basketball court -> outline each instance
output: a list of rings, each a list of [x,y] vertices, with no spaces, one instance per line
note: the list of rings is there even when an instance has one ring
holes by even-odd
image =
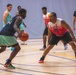
[[[64,36],[64,35],[62,34],[67,33],[67,31],[69,30],[69,32],[71,32],[72,38],[74,39],[74,37],[71,31],[71,29],[70,28],[72,28],[73,32],[74,32],[75,36],[76,37],[76,30],[75,30],[75,27],[76,27],[76,22],[74,18],[76,18],[76,0],[0,0],[0,9],[2,10],[0,11],[0,31],[3,31],[0,33],[1,39],[0,40],[1,45],[3,47],[3,46],[10,46],[10,45],[14,45],[15,51],[12,52],[11,48],[6,48],[6,51],[3,52],[3,53],[1,53],[2,51],[5,50],[5,47],[0,49],[0,75],[76,75],[76,58],[75,58],[74,51],[72,50],[70,45],[68,45],[68,49],[67,50],[64,50],[64,46],[63,43],[60,41],[57,46],[56,46],[47,54],[46,58],[45,58],[44,63],[38,63],[38,61],[39,61],[44,51],[44,50],[39,50],[42,49],[42,47],[46,47],[46,45],[45,44],[43,44],[43,42],[45,43],[46,42],[46,39],[45,38],[47,38],[47,37],[44,37],[44,35],[47,35],[48,34],[48,27],[50,28],[51,31],[53,29],[54,31],[51,32],[56,32],[56,34],[55,35],[58,35],[58,38],[59,38],[60,35],[60,38],[63,38],[61,36]],[[19,31],[22,30],[23,31],[24,30],[24,32],[28,33],[29,36],[29,40],[27,36],[27,41],[25,39],[26,37],[23,38],[23,37],[18,37],[19,39],[17,39],[20,44],[21,47],[21,50],[19,51],[20,47],[18,45],[15,39],[14,39],[14,37],[12,38],[12,36],[14,36],[14,32],[17,31],[17,32],[19,35],[20,36],[20,34],[21,32]],[[6,62],[6,65],[5,66],[8,67],[8,64],[10,64],[10,62],[12,61],[13,66],[15,66],[16,67],[16,69],[8,69],[4,67],[5,62]],[[65,37],[63,37],[64,38],[64,43],[70,42],[68,41],[70,39],[71,42],[71,38],[68,32],[68,35],[66,34],[68,37],[65,36]],[[52,43],[54,43],[54,41],[56,42],[57,40],[60,40],[55,37],[55,38],[53,39],[54,41]],[[76,48],[74,44],[72,44],[72,46],[74,50]],[[19,18],[20,20],[21,18],[19,18],[19,17],[22,17],[22,20],[21,21],[17,20]],[[67,22],[62,24],[62,20],[66,21]],[[21,29],[20,29],[20,24],[23,24],[23,26],[21,26]],[[21,40],[26,41],[26,42],[21,42]],[[16,55],[16,57],[12,60],[13,57]],[[54,19],[53,19],[50,17],[52,15],[52,17],[54,17]],[[21,44],[27,44],[27,45],[21,45]],[[50,25],[48,26],[48,24],[50,22]],[[9,43],[9,45],[7,45],[7,42]],[[19,51],[19,53],[17,55],[16,54]],[[10,54],[11,54],[11,57],[9,58]],[[6,59],[8,59],[7,62],[6,62]],[[12,19],[15,16],[15,18],[14,19]],[[5,21],[10,20],[8,22]],[[18,22],[16,23],[16,19]],[[75,25],[73,23],[75,21]],[[50,18],[51,18],[51,21],[50,21]],[[5,26],[5,25],[8,25],[8,26]],[[53,25],[56,25],[53,27]],[[62,28],[59,30],[59,28]],[[44,31],[45,31],[45,34],[44,34]],[[10,39],[12,38],[13,40]],[[5,12],[7,12],[7,14]],[[23,13],[25,14],[23,15]],[[5,26],[5,28],[3,28]],[[44,37],[44,39],[42,39]],[[55,38],[57,39],[55,40]],[[65,40],[65,38],[67,39]],[[15,43],[13,44],[13,42]],[[17,44],[17,46],[15,46]],[[9,67],[11,67],[11,65]],[[44,10],[45,10],[45,13]],[[60,19],[57,18],[60,18]],[[38,39],[41,38],[41,39]],[[69,27],[70,26],[70,28]]]
[[[74,54],[70,46],[68,44],[68,49],[66,50],[64,50],[64,47],[61,41],[60,43],[59,41],[58,45],[53,48],[52,51],[51,50],[45,59],[45,62],[43,63],[38,63],[38,61],[40,58],[43,52],[43,51],[38,50],[42,47],[42,39],[29,39],[26,43],[28,44],[26,45],[21,45],[21,50],[17,55],[12,62],[15,67],[16,65],[16,69],[11,69],[13,70],[9,69],[7,69],[2,65],[6,62],[5,61],[8,57],[11,51],[11,50],[7,48],[7,49],[4,53],[0,54],[0,75],[76,75],[76,60],[74,56]]]

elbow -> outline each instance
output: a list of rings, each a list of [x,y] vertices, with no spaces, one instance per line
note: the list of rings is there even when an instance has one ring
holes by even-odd
[[[14,24],[13,28],[16,29],[16,26]]]

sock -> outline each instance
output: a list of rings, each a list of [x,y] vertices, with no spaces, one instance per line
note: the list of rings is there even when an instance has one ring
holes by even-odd
[[[63,44],[66,45],[66,43]]]
[[[46,45],[42,46],[45,48],[46,48]]]
[[[42,56],[40,60],[44,60],[45,56]]]
[[[10,59],[7,59],[5,64],[8,64],[12,61]]]

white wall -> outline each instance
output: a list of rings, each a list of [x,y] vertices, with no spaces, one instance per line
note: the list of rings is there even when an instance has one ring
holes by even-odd
[[[76,0],[0,0],[0,31],[2,27],[2,20],[3,12],[5,11],[6,7],[7,4],[10,3],[13,5],[13,8],[11,12],[11,15],[14,16],[17,9],[17,6],[20,5],[27,10],[27,16],[25,20],[24,21],[27,26],[28,27],[24,30],[29,33],[31,39],[32,38],[42,38],[42,36],[44,28],[44,22],[42,16],[42,12],[41,8],[44,6],[46,6],[49,12],[52,12],[53,11],[57,13],[57,16],[65,20],[69,23],[70,26],[72,26],[72,22],[74,10],[76,10]]]

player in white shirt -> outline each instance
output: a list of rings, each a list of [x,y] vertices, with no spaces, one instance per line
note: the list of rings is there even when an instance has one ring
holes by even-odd
[[[48,11],[47,13],[47,8],[45,7],[42,8],[43,17],[45,24],[45,28],[43,34],[43,48],[39,49],[42,50],[44,50],[46,48],[46,44],[48,32],[48,22],[50,22],[50,15],[51,15]]]

